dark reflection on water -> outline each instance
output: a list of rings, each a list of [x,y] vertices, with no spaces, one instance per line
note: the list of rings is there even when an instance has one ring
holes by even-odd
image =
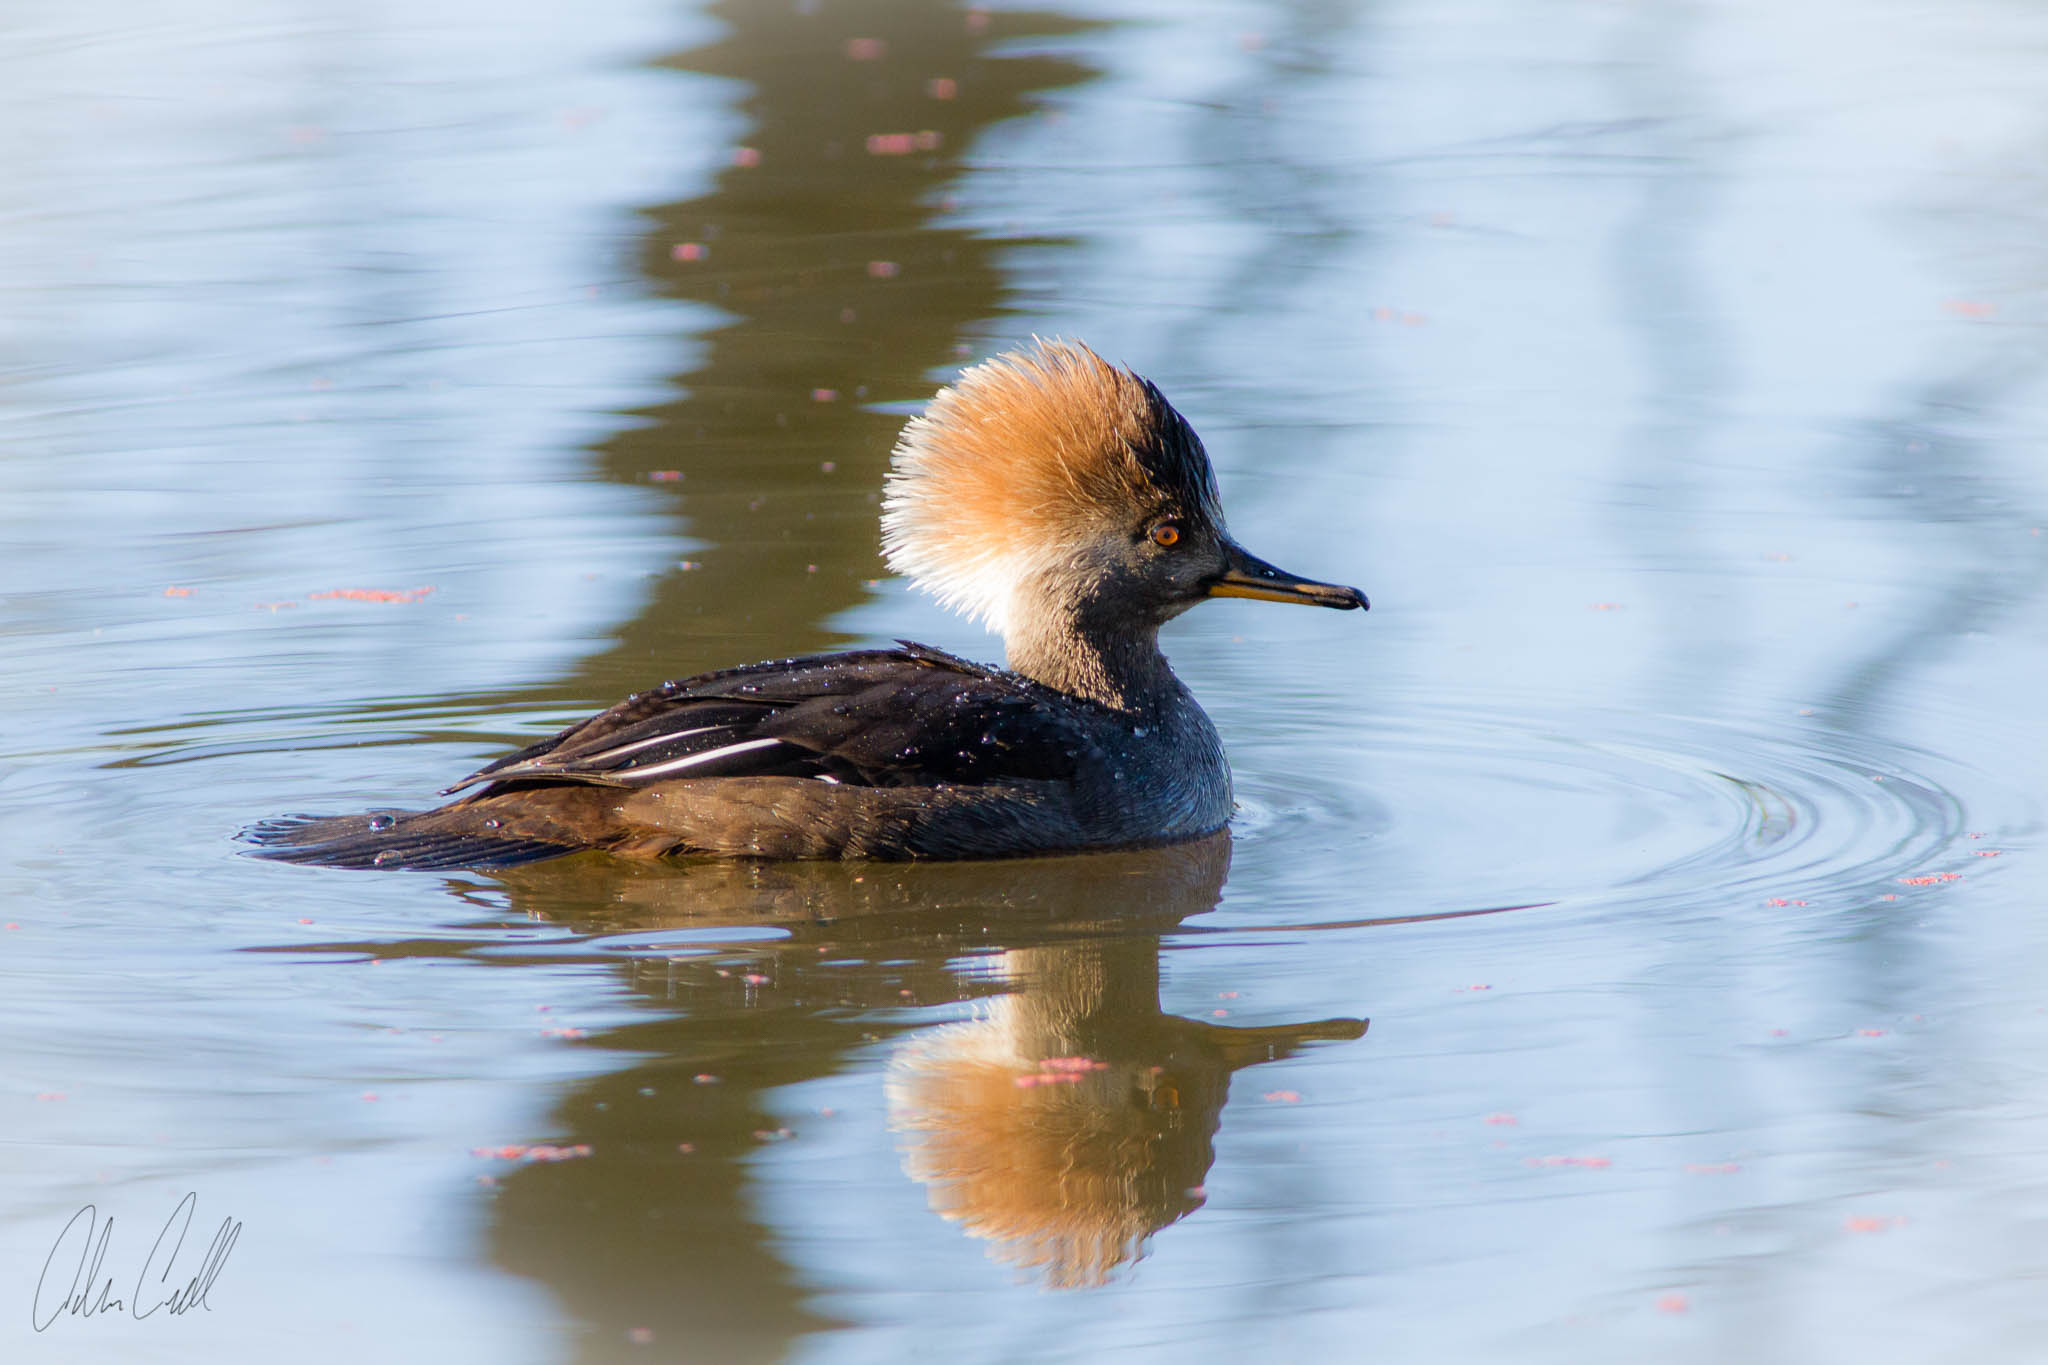
[[[191,1191],[249,1227],[206,1320],[31,1339],[5,1359],[749,1359],[1041,1358],[2034,1361],[2042,1335],[2042,774],[2048,532],[2039,286],[2042,17],[2019,7],[1360,7],[1319,0],[1103,22],[874,0],[728,0],[713,45],[634,69],[717,30],[692,6],[335,8],[204,3],[152,28],[48,3],[0,42],[0,101],[31,131],[0,190],[0,259],[13,264],[0,388],[9,737],[0,761],[0,998],[7,1000],[0,1261],[31,1265],[84,1202],[132,1220]],[[534,729],[677,673],[835,643],[833,631],[945,632],[937,611],[872,590],[877,483],[899,415],[930,392],[960,347],[1037,330],[1082,334],[1165,382],[1210,438],[1240,528],[1372,583],[1386,610],[1352,633],[1250,606],[1204,608],[1171,653],[1224,732],[1243,801],[1226,892],[1221,848],[972,869],[633,867],[588,857],[508,878],[355,877],[244,861],[226,835],[252,817],[413,799]],[[1372,1046],[1316,1048],[1229,1086],[1242,1064],[1352,1031],[1370,1001]],[[480,1143],[589,1146],[558,1162],[474,1156]],[[432,585],[422,602],[339,602],[324,590]]]
[[[544,1282],[590,1334],[595,1359],[640,1330],[701,1360],[775,1359],[794,1337],[824,1325],[757,1212],[750,1159],[782,1136],[774,1091],[860,1066],[853,1054],[894,1038],[889,1111],[905,1142],[904,1169],[927,1187],[933,1208],[990,1243],[991,1253],[1059,1285],[1094,1285],[1141,1252],[1147,1236],[1199,1206],[1231,1074],[1315,1040],[1359,1038],[1362,1019],[1240,1028],[1174,1017],[1159,1008],[1159,936],[1218,903],[1231,857],[1228,837],[1164,849],[1086,857],[927,866],[695,864],[664,869],[587,856],[499,878],[510,909],[581,934],[634,935],[743,926],[779,928],[785,936],[748,954],[644,957],[625,970],[648,1016],[583,1040],[633,1060],[571,1088],[553,1109],[551,1144],[590,1147],[583,1158],[521,1165],[502,1179],[490,1212],[489,1247],[499,1265]],[[931,1029],[891,1012],[983,1000],[978,1017]],[[329,945],[388,957],[392,944]],[[434,945],[409,944],[404,956],[433,955]]]
[[[2000,477],[1986,457],[1989,445],[1958,428],[1951,415],[1965,412],[1981,420],[2038,382],[2044,368],[2040,347],[2020,338],[2001,338],[2001,344],[1969,354],[1954,373],[1930,376],[1919,390],[1900,394],[1897,415],[1872,423],[1856,444],[1862,497],[1902,535],[1937,534],[1942,548],[1926,558],[1937,570],[1920,584],[1915,605],[1853,657],[1841,663],[1825,694],[1829,714],[1851,729],[1875,732],[1899,698],[1909,672],[1974,634],[2008,623],[2039,597],[2048,579],[2048,553],[2030,530],[2048,521],[2048,508],[2028,500],[2023,489]]]
[[[1088,24],[1051,13],[979,11],[871,0],[802,7],[737,0],[711,8],[732,30],[720,43],[668,59],[665,66],[745,80],[743,148],[706,196],[651,208],[639,263],[661,295],[716,307],[730,319],[701,338],[702,352],[675,381],[683,396],[633,415],[639,420],[597,450],[606,477],[671,493],[689,524],[716,528],[689,570],[667,573],[612,648],[585,659],[562,694],[599,697],[646,684],[651,667],[682,673],[839,642],[821,623],[862,599],[881,569],[876,528],[881,478],[902,417],[870,406],[929,398],[934,369],[961,359],[956,340],[967,326],[1005,311],[1005,288],[996,257],[1007,243],[936,224],[942,188],[979,131],[1028,109],[1032,93],[1082,81],[1093,73],[1068,59],[993,51],[1009,39],[1077,32]]]
[[[717,44],[665,60],[677,69],[745,79],[743,150],[704,197],[650,208],[639,262],[661,295],[713,306],[727,315],[675,383],[680,392],[597,450],[606,477],[672,494],[687,522],[718,528],[685,568],[662,574],[640,613],[550,692],[577,699],[615,695],[651,678],[833,644],[823,620],[858,601],[876,574],[876,492],[899,418],[866,405],[928,395],[930,370],[952,359],[959,330],[1003,307],[993,243],[933,226],[935,192],[977,130],[1023,111],[1029,92],[1085,79],[1086,69],[1051,58],[993,56],[990,44],[1022,34],[1072,31],[1073,21],[1016,13],[970,23],[966,12],[872,1],[819,8],[734,2],[711,8],[731,31]],[[656,1057],[581,1087],[558,1110],[567,1135],[596,1148],[592,1159],[521,1169],[494,1205],[493,1257],[547,1283],[604,1346],[641,1327],[705,1360],[769,1358],[820,1323],[747,1205],[743,1162],[774,1123],[762,1100],[769,1089],[833,1070],[869,1030],[845,1013],[823,1013],[794,1004],[835,959],[784,954],[776,991],[748,989],[707,963],[678,963],[672,988],[689,1008],[597,1041]],[[581,859],[575,872],[531,876],[514,904],[550,917],[589,918],[584,907],[611,902],[636,923],[780,919],[803,874],[778,889],[745,869],[699,868],[673,878],[613,869],[610,895],[595,894]],[[831,974],[830,999],[872,992],[865,1004],[898,1004],[899,974]],[[867,136],[927,133],[911,156],[869,154]],[[849,915],[860,884],[826,871],[824,894]],[[928,992],[948,979],[943,954],[912,976]],[[871,44],[872,60],[848,60],[852,42]],[[718,1085],[692,1084],[696,1072],[716,1072]]]

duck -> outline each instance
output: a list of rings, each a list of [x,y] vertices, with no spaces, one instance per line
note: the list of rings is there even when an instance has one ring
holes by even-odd
[[[1160,627],[1210,598],[1241,598],[1363,612],[1370,603],[1358,589],[1290,574],[1247,552],[1227,531],[1215,472],[1200,437],[1155,385],[1075,340],[1038,340],[966,369],[906,425],[893,450],[882,499],[881,544],[891,570],[1003,637],[1008,667],[990,667],[920,643],[776,659],[665,682],[487,765],[441,792],[456,799],[432,809],[268,818],[243,831],[259,857],[339,868],[498,869],[592,849],[630,858],[879,859],[1002,858],[1169,844],[1218,834],[1235,811],[1230,770],[1216,728],[1159,649]]]

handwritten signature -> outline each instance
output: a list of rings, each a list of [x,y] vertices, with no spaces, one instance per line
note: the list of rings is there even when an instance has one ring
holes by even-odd
[[[102,1273],[115,1221],[111,1216],[101,1220],[95,1205],[87,1204],[67,1222],[47,1257],[36,1286],[32,1312],[33,1327],[40,1333],[66,1314],[87,1319],[98,1314],[128,1311],[139,1321],[164,1310],[175,1317],[197,1308],[212,1309],[206,1298],[240,1235],[242,1223],[224,1217],[197,1270],[179,1283],[177,1263],[196,1211],[197,1193],[186,1193],[161,1229],[135,1279],[128,1299],[115,1297],[115,1275]]]

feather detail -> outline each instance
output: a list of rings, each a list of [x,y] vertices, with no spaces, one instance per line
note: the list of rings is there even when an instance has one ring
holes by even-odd
[[[882,534],[887,562],[947,606],[1006,634],[1014,622],[1012,592],[1105,529],[1170,504],[1200,510],[1222,524],[1213,474],[1198,437],[1153,385],[1074,341],[1034,339],[1033,348],[1006,354],[966,370],[905,428],[893,452],[883,505]]]
[[[244,831],[262,857],[342,867],[502,867],[592,847],[624,847],[658,829],[661,804],[680,788],[712,810],[783,801],[778,781],[837,801],[844,828],[811,827],[799,856],[853,852],[902,856],[918,847],[858,843],[859,820],[847,815],[868,801],[879,819],[913,823],[941,805],[949,811],[948,837],[963,852],[1002,851],[1024,835],[1063,844],[1073,837],[1032,793],[1068,789],[1079,765],[1106,768],[1105,744],[1123,731],[1124,718],[1084,700],[923,646],[801,657],[703,675],[645,692],[479,772],[462,784],[484,787],[434,811],[275,819]],[[637,825],[631,811],[657,822]]]

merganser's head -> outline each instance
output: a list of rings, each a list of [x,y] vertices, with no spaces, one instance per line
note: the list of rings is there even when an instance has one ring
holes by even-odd
[[[1359,590],[1290,575],[1248,554],[1226,532],[1213,470],[1198,436],[1154,385],[1076,342],[1041,341],[970,368],[906,426],[893,452],[882,517],[883,544],[890,565],[951,606],[1006,635],[1051,614],[1084,633],[1148,631],[1208,597],[1231,596],[1350,609],[1368,606]]]

